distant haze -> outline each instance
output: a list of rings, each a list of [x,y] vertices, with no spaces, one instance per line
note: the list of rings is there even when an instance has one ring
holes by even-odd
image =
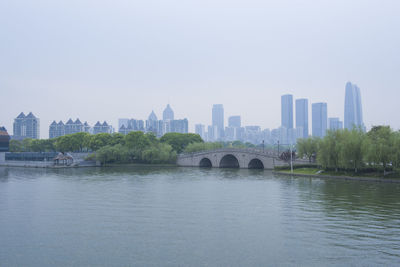
[[[296,98],[309,98],[309,112],[313,102],[328,102],[328,117],[340,117],[343,121],[345,86],[347,80],[357,84],[361,90],[365,123],[367,128],[379,124],[389,124],[396,129],[400,128],[399,104],[400,86],[400,1],[344,1],[294,1],[214,0],[184,1],[156,0],[136,1],[91,1],[79,0],[57,1],[48,0],[24,1],[0,1],[0,125],[5,125],[11,135],[13,119],[22,111],[26,114],[31,111],[41,119],[41,137],[48,137],[48,126],[54,120],[80,119],[93,125],[97,120],[110,122],[116,129],[118,118],[146,119],[153,109],[161,119],[163,110],[169,102],[177,118],[188,118],[191,132],[196,123],[211,124],[212,104],[224,104],[225,124],[229,115],[242,115],[242,125],[260,125],[263,129],[280,127],[280,96],[289,93]]]

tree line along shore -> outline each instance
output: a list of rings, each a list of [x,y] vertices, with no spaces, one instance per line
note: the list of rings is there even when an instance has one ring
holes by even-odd
[[[400,177],[400,131],[394,131],[388,126],[374,126],[370,131],[365,132],[360,129],[328,131],[324,138],[310,138],[297,140],[297,157],[308,158],[310,163],[316,163],[317,166],[295,166],[295,172],[302,174],[313,174],[317,171],[329,175],[377,176],[394,177]],[[280,169],[288,169],[287,167]]]
[[[152,133],[144,133],[136,130],[125,135],[118,133],[102,133],[94,135],[82,132],[50,139],[25,139],[21,141],[15,140],[10,140],[10,152],[89,152],[89,159],[96,160],[104,164],[123,163],[175,164],[177,154],[211,150],[225,147],[244,148],[256,147],[255,145],[238,141],[230,142],[204,142],[198,134],[167,133],[159,139]],[[360,129],[328,131],[324,138],[311,137],[306,139],[299,139],[293,153],[294,157],[309,159],[310,165],[294,166],[295,172],[303,174],[309,174],[322,173],[332,175],[344,175],[400,177],[400,131],[394,131],[388,126],[376,126],[366,133]],[[280,158],[290,163],[290,153],[282,147]],[[289,163],[287,167],[277,167],[277,171],[290,169]],[[277,147],[266,147],[272,149]]]
[[[89,152],[88,160],[97,160],[103,164],[136,163],[161,164],[175,164],[176,160],[177,154],[216,149],[228,146],[241,148],[248,147],[254,147],[254,145],[237,141],[232,143],[216,142],[209,143],[204,142],[198,134],[167,133],[158,139],[152,132],[144,133],[140,131],[135,131],[124,135],[120,133],[101,133],[93,135],[88,133],[81,132],[50,139],[36,139],[10,140],[10,152]]]

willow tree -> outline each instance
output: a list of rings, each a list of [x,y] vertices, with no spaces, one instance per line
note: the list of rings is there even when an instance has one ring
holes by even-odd
[[[318,150],[320,139],[315,137],[309,137],[311,138],[299,139],[297,142],[297,152],[300,158],[307,157],[310,163],[311,163],[312,159],[315,158]]]
[[[357,173],[359,168],[363,165],[364,149],[364,144],[365,136],[364,132],[359,129],[354,129],[350,131],[346,129],[342,131],[341,146],[340,144],[341,152],[340,157],[341,165],[346,168],[353,168],[355,173]]]
[[[328,131],[325,137],[320,141],[317,156],[318,163],[324,168],[333,168],[337,172],[340,165],[341,146],[343,137],[343,131]]]
[[[392,160],[393,156],[393,134],[390,126],[375,126],[367,133],[366,144],[365,142],[366,157],[370,163],[380,166],[379,165],[383,166],[384,172],[384,176],[386,173],[386,169],[388,165]]]

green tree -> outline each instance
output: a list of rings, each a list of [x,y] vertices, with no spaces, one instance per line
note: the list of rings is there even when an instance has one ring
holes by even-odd
[[[399,168],[400,166],[400,131],[392,132],[393,144],[392,161],[394,166],[397,168]]]
[[[151,144],[151,143],[146,135],[141,131],[135,131],[128,133],[125,137],[125,143],[128,148],[136,150],[141,152],[142,151]]]
[[[98,133],[98,134],[91,136],[89,143],[89,147],[92,151],[96,151],[101,148],[108,145],[111,145],[111,141],[112,139],[111,134],[107,133]]]
[[[21,152],[22,150],[22,142],[18,140],[14,139],[11,139],[9,144],[9,148],[10,152]]]
[[[72,151],[77,151],[81,152],[85,150],[87,150],[89,144],[87,143],[87,139],[90,134],[85,132],[81,132],[73,134],[70,135],[71,141],[70,139]]]
[[[30,138],[26,138],[21,141],[22,147],[21,145],[22,149],[21,151],[24,152],[29,152],[33,150],[31,150],[32,148],[32,142],[34,140]]]
[[[64,152],[68,152],[75,151],[76,147],[74,147],[73,140],[71,136],[72,135],[64,135],[66,136],[61,136],[56,138],[55,145],[57,151]]]
[[[113,146],[118,144],[125,145],[125,136],[123,134],[119,133],[113,133],[111,136],[110,146],[111,145]]]
[[[246,145],[242,142],[238,140],[234,141],[231,143],[231,145],[232,147],[237,148],[246,148]]]
[[[145,134],[145,135],[149,141],[152,145],[156,145],[160,142],[159,139],[158,140],[156,136],[153,132],[149,132]]]
[[[151,146],[144,150],[142,156],[142,160],[147,163],[157,164],[162,163],[171,163],[175,161],[177,155],[170,145],[163,143],[159,143],[159,144]]]
[[[320,139],[315,137],[308,137],[310,138],[300,139],[297,142],[297,152],[300,158],[307,157],[310,163],[311,163],[313,158],[317,158],[316,157],[318,150]]]
[[[336,172],[340,166],[341,144],[343,136],[343,131],[328,131],[325,137],[320,141],[317,156],[318,163],[324,168],[334,168]]]
[[[97,150],[95,156],[96,154],[96,160],[100,161],[103,165],[107,164],[108,163],[113,163],[115,162],[120,163],[124,163],[129,162],[129,156],[128,149],[121,144],[117,144],[113,146],[109,145],[107,145],[102,147]]]
[[[364,146],[365,134],[359,129],[354,129],[350,131],[346,129],[342,131],[341,146],[341,152],[340,157],[341,161],[341,165],[346,168],[353,168],[357,174],[359,168],[363,165],[364,152]]]
[[[203,143],[192,143],[188,144],[184,151],[184,152],[188,153],[200,151],[205,151],[218,149],[223,147],[223,144],[219,142],[207,142]]]
[[[394,140],[393,136],[390,126],[374,126],[367,134],[367,138],[365,143],[366,147],[366,157],[369,162],[374,164],[383,166],[385,176],[387,165],[391,162],[394,157],[394,146],[393,148]]]
[[[204,142],[198,134],[194,134],[190,133],[186,134],[178,133],[168,133],[164,135],[163,135],[160,140],[162,143],[166,143],[172,146],[173,150],[174,150],[178,153],[181,153],[189,144],[194,143],[199,143]]]
[[[27,150],[34,152],[50,152],[55,151],[55,147],[54,144],[55,140],[53,139],[32,139],[29,145],[29,149]]]

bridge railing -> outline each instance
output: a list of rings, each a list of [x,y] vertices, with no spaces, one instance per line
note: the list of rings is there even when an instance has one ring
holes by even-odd
[[[179,154],[179,156],[189,156],[203,154],[207,154],[221,152],[237,152],[242,153],[240,152],[247,153],[253,153],[265,155],[267,156],[278,157],[279,155],[277,151],[264,149],[252,148],[218,148],[220,149],[208,150],[198,151],[194,152],[184,153]]]

